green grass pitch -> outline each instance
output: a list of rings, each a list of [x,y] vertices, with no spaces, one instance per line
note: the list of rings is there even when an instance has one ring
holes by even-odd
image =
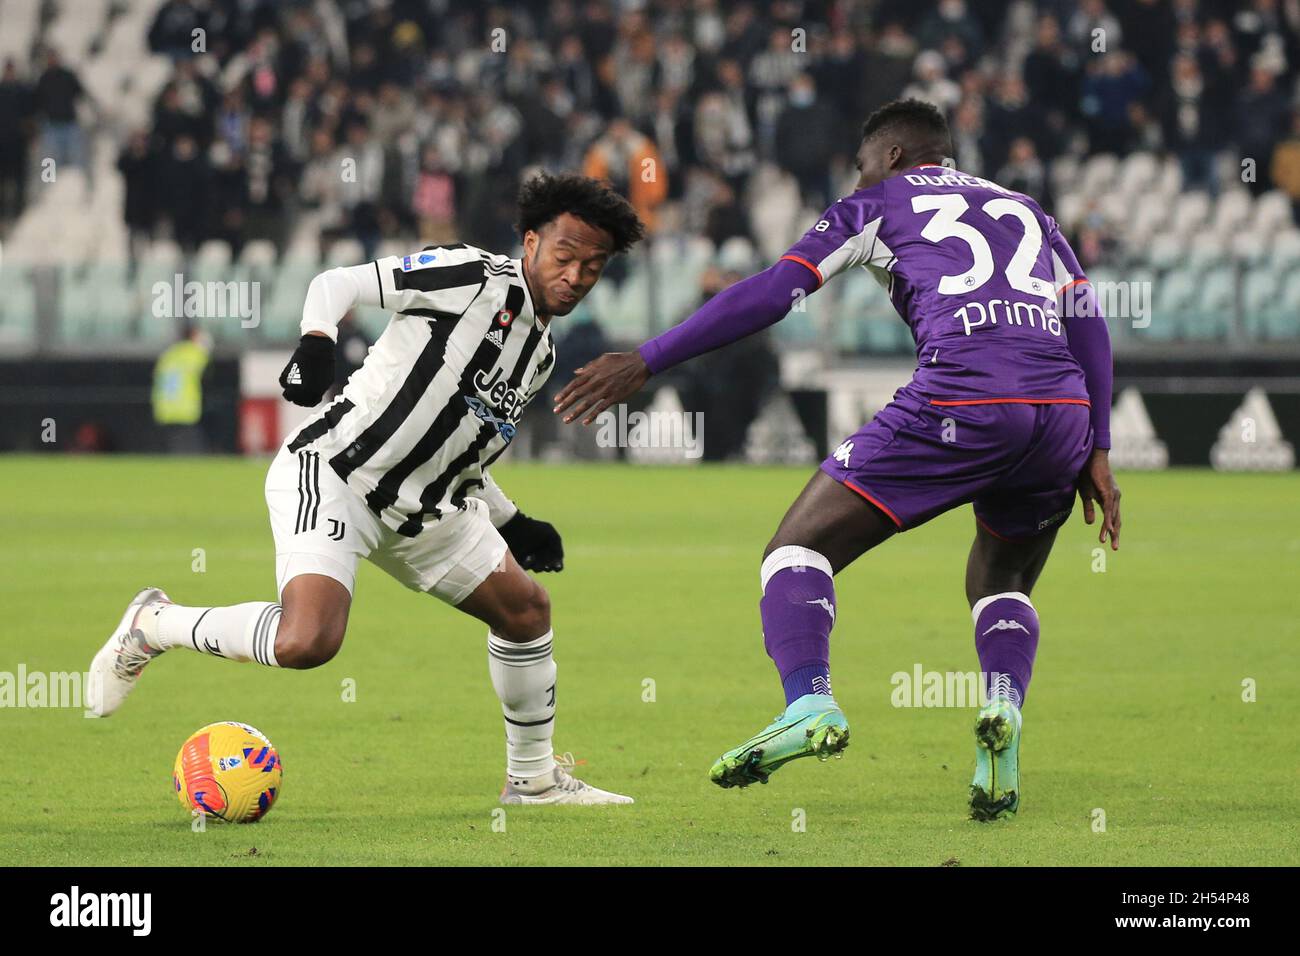
[[[313,672],[283,672],[176,651],[152,665],[129,703],[111,720],[86,720],[78,709],[1,709],[0,840],[6,863],[71,865],[298,864],[575,864],[1228,865],[1300,863],[1297,803],[1300,713],[1297,476],[1224,476],[1191,471],[1123,475],[1125,521],[1121,551],[1095,571],[1095,533],[1073,515],[1034,595],[1044,630],[1025,719],[1022,810],[1017,820],[982,826],[964,819],[973,758],[972,709],[892,707],[891,674],[978,668],[961,580],[974,522],[965,508],[888,542],[837,578],[839,620],[831,641],[835,686],[854,731],[843,761],[792,763],[763,787],[721,792],[706,779],[711,760],[765,724],[783,706],[778,680],[764,652],[757,612],[760,550],[810,470],[739,467],[679,469],[522,465],[501,466],[498,479],[528,512],[555,522],[565,536],[567,571],[543,577],[553,599],[560,681],[557,749],[573,751],[591,783],[635,795],[632,808],[510,808],[503,831],[493,825],[503,770],[503,726],[487,673],[483,626],[363,565],[347,638],[338,658]],[[264,460],[1,457],[0,671],[83,671],[137,587],[156,583],[182,603],[206,605],[274,599],[274,558],[263,498]],[[220,718],[247,721],[271,736],[286,763],[283,796],[263,823],[193,831],[171,788],[171,762],[189,732]],[[1255,681],[1257,701],[1242,701],[1244,680]],[[201,547],[207,570],[191,570]]]

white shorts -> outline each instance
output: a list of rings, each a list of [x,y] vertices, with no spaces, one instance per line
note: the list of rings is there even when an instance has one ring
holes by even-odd
[[[267,474],[265,492],[276,549],[277,588],[280,595],[291,578],[304,573],[324,574],[337,580],[353,593],[358,558],[367,558],[411,590],[430,593],[451,605],[458,605],[502,563],[508,547],[489,519],[486,502],[467,496],[465,509],[431,523],[412,539],[395,533],[367,507],[362,497],[345,483],[318,454],[304,449],[292,454],[282,445]]]

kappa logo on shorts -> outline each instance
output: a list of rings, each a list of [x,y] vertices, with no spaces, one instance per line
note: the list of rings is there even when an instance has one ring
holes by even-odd
[[[853,441],[845,441],[837,448],[833,454],[833,458],[841,463],[844,467],[849,467],[850,459],[854,446]]]

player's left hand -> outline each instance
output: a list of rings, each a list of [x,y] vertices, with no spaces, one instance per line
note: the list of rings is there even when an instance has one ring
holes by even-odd
[[[554,411],[558,415],[569,409],[563,420],[566,424],[585,414],[581,424],[590,425],[601,412],[638,391],[652,375],[639,351],[607,353],[575,371],[575,377],[556,395]]]
[[[1121,522],[1119,505],[1121,494],[1110,467],[1107,449],[1094,449],[1077,482],[1078,492],[1082,501],[1085,523],[1092,525],[1095,520],[1094,501],[1102,506],[1102,525],[1099,535],[1099,543],[1105,543],[1109,535],[1112,550],[1117,550]]]
[[[563,570],[563,547],[560,535],[552,524],[526,516],[520,511],[498,529],[516,560],[522,569],[539,572]]]

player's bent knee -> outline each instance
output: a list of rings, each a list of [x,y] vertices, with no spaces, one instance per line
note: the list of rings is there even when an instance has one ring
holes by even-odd
[[[551,627],[550,613],[551,607],[549,596],[545,589],[539,584],[532,582],[533,586],[507,609],[498,634],[508,640],[520,642],[533,640],[545,634]]]
[[[308,669],[320,666],[328,662],[336,655],[342,644],[345,628],[323,622],[313,622],[306,625],[291,624],[288,628],[282,623],[275,642],[276,662],[282,667],[297,669]]]

